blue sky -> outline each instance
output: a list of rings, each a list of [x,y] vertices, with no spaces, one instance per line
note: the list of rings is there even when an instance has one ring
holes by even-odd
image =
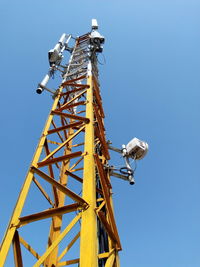
[[[106,38],[104,53],[106,64],[99,67],[100,71],[101,88],[106,116],[107,137],[118,147],[135,136],[148,142],[150,147],[148,155],[140,161],[135,175],[136,185],[132,186],[125,182],[113,179],[115,213],[123,248],[120,257],[122,267],[200,267],[200,214],[199,210],[200,200],[199,160],[200,134],[199,118],[200,114],[199,100],[200,96],[200,2],[196,0],[146,0],[74,1],[60,0],[26,1],[2,0],[0,4],[1,50],[1,129],[0,133],[1,147],[1,162],[0,175],[1,179],[0,196],[0,239],[2,237],[15,203],[51,105],[52,101],[48,94],[36,95],[35,89],[48,68],[47,53],[54,45],[63,32],[79,35],[89,32],[91,18],[97,18],[100,26],[100,31]],[[112,164],[120,165],[122,160],[113,154]]]

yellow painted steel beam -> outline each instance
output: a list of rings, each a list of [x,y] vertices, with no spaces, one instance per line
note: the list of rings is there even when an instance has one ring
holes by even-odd
[[[56,188],[53,186],[52,185],[52,189],[54,200],[54,204],[55,202],[54,206],[57,207],[58,205],[59,199],[58,201],[58,196]],[[48,164],[48,172],[50,176],[54,179],[55,179],[53,167],[51,164]],[[46,142],[44,144],[44,150],[46,155],[49,155],[50,151],[48,143],[48,141],[46,138]],[[59,161],[54,162],[57,164],[58,164]]]
[[[120,261],[118,252],[116,252],[116,256],[115,265],[114,267],[120,267]]]
[[[73,172],[80,171],[84,169],[82,166],[81,168],[79,168],[71,170],[71,172]]]
[[[69,171],[71,171],[82,161],[84,157],[81,157],[77,162],[70,167]]]
[[[98,254],[98,257],[99,259],[108,258],[110,254],[109,252],[105,252],[105,253]]]
[[[108,258],[106,262],[105,267],[114,267],[114,262],[116,257],[115,256],[115,251],[113,251]]]
[[[33,177],[33,181],[43,195],[45,197],[52,207],[54,207],[54,203],[53,202],[42,186],[34,176]]]
[[[80,237],[80,233],[79,231],[77,235],[76,233],[76,235],[67,246],[62,252],[60,255],[57,260],[58,260],[58,262],[61,260],[70,249],[73,245],[78,239]]]
[[[30,245],[31,244],[28,244],[20,235],[19,239],[20,243],[33,255],[37,260],[38,258],[39,260],[40,256]]]
[[[34,265],[33,267],[40,267],[40,266],[48,256],[58,245],[67,234],[75,225],[80,219],[81,217],[81,213],[79,213],[70,223],[57,238],[46,251],[39,259]]]
[[[74,259],[72,260],[71,260],[63,262],[58,263],[57,267],[58,266],[65,266],[72,265],[78,263],[79,263],[79,259]]]
[[[89,76],[87,82],[89,89],[87,89],[87,95],[86,100],[87,98],[86,111],[86,116],[90,121],[85,127],[85,152],[86,154],[84,158],[83,184],[83,193],[82,195],[84,200],[89,204],[89,208],[82,213],[81,233],[80,240],[80,267],[98,267],[97,238],[97,220],[95,211],[96,205],[96,189],[95,168],[95,164],[93,155],[94,153],[94,122],[93,99],[93,87],[92,78],[93,77]]]
[[[97,213],[104,207],[106,203],[104,199],[100,205],[96,210]],[[97,199],[97,201],[98,201],[98,200]]]
[[[76,147],[84,145],[84,141],[83,143],[72,145],[72,147]]]
[[[59,131],[58,130],[57,134],[63,144],[64,140]],[[52,122],[52,124],[54,128],[54,129],[58,128],[55,123],[53,119]],[[48,133],[49,135],[49,131],[48,129]]]

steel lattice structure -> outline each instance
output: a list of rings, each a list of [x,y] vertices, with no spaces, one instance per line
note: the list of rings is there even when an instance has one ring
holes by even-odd
[[[16,267],[27,266],[41,267],[66,266],[75,264],[82,267],[119,267],[119,261],[118,252],[121,247],[114,216],[109,172],[104,167],[110,158],[105,135],[104,120],[104,114],[98,76],[97,54],[90,44],[90,32],[75,39],[75,43],[71,51],[71,56],[63,75],[64,79],[54,95],[54,101],[25,180],[2,243],[0,253],[0,267],[5,266],[11,244],[14,252],[10,254]],[[26,261],[27,256],[29,260],[28,265]]]

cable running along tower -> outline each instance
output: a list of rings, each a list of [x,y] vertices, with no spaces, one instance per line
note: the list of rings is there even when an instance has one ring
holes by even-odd
[[[110,158],[105,135],[104,118],[98,73],[97,54],[102,52],[102,46],[105,38],[99,34],[97,22],[93,19],[91,32],[75,38],[70,35],[63,34],[56,46],[49,53],[50,70],[39,85],[37,92],[48,91],[53,94],[54,101],[25,180],[1,245],[0,256],[0,267],[6,266],[25,267],[33,266],[37,267],[42,266],[51,267],[75,265],[82,267],[119,267],[118,252],[121,248],[113,211],[110,177],[110,169],[106,167]],[[62,81],[57,90],[53,91],[47,87],[47,83],[57,70],[62,73]],[[69,64],[63,64],[63,55],[66,51],[70,52]]]

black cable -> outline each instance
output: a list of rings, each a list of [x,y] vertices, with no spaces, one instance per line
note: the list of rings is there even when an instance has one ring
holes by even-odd
[[[103,53],[101,53],[103,57],[104,61],[102,64],[98,59],[98,56],[97,58],[97,62],[101,65],[105,65],[106,63],[106,59]]]

